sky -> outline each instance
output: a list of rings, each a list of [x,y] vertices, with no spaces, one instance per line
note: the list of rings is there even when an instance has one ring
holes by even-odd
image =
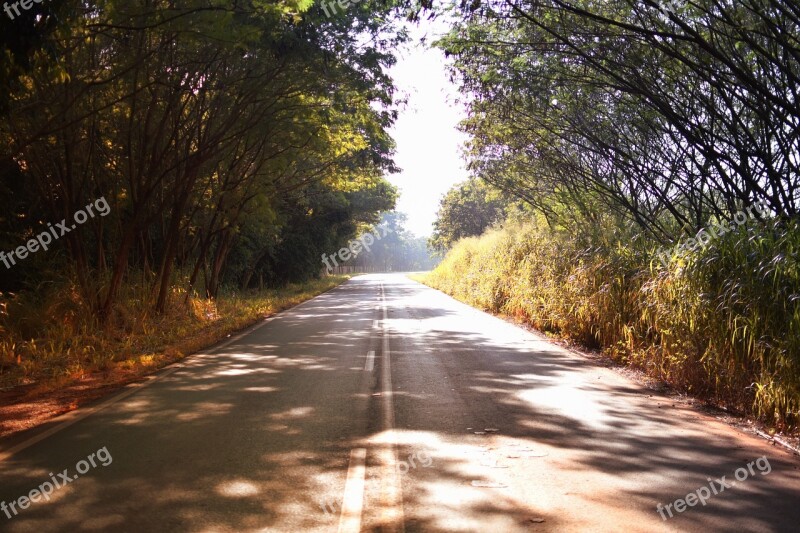
[[[419,236],[430,236],[441,196],[454,184],[466,180],[468,175],[459,148],[468,137],[456,129],[458,122],[466,117],[465,104],[456,102],[458,88],[448,80],[444,55],[440,50],[431,48],[428,44],[447,29],[445,21],[422,21],[418,25],[408,25],[412,39],[398,54],[398,62],[390,71],[400,93],[407,96],[408,105],[400,111],[399,117],[390,132],[396,143],[395,162],[402,172],[388,176],[389,181],[399,187],[401,193],[396,210],[408,215],[406,229]],[[427,36],[427,44],[419,44],[422,36]]]

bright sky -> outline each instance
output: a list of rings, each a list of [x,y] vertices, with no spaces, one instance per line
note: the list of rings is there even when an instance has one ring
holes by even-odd
[[[444,20],[429,21],[423,19],[418,25],[409,25],[411,40],[403,51],[398,52],[398,64],[390,71],[400,92],[408,97],[408,104],[400,113],[399,118],[390,132],[397,144],[395,163],[402,169],[401,173],[389,176],[389,180],[400,189],[401,194],[396,209],[408,215],[407,229],[419,236],[430,236],[441,196],[455,183],[466,180],[467,174],[460,153],[460,147],[467,137],[456,129],[457,122],[466,117],[464,103],[456,103],[457,87],[450,82],[446,72],[444,55],[440,50],[431,48],[429,44],[448,29]],[[422,36],[427,36],[427,44],[419,44]]]

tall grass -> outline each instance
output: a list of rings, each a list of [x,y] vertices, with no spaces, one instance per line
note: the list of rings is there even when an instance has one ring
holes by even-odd
[[[427,279],[427,283],[473,305],[492,311],[516,316],[547,332],[552,332],[588,347],[597,347],[616,360],[642,369],[653,377],[717,403],[756,416],[778,429],[797,427],[800,417],[800,227],[794,222],[755,223],[716,239],[705,249],[673,256],[666,267],[654,258],[654,247],[628,240],[609,241],[597,237],[596,228],[555,231],[537,222],[516,223],[459,242]]]

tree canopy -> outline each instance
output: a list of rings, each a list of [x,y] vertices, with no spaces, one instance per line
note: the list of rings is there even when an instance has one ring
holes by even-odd
[[[758,0],[731,2],[720,0],[677,1],[665,6],[650,0],[492,0],[460,3],[458,24],[438,43],[454,61],[453,75],[471,96],[471,114],[462,127],[472,136],[468,154],[474,174],[520,197],[551,216],[559,216],[558,206],[569,205],[570,214],[581,212],[590,217],[598,205],[622,214],[652,235],[667,241],[683,231],[695,232],[711,218],[729,216],[743,206],[763,202],[772,212],[796,217],[800,200],[798,167],[800,112],[797,95],[800,72],[800,8],[795,2]]]
[[[397,170],[392,160],[394,145],[386,130],[396,118],[397,96],[386,69],[394,63],[393,49],[406,38],[390,24],[391,3],[365,2],[329,18],[309,0],[246,0],[118,2],[99,0],[82,3],[46,29],[34,18],[10,21],[18,35],[4,36],[3,74],[7,105],[0,122],[0,249],[13,249],[49,224],[68,217],[96,198],[105,197],[112,208],[108,217],[94,218],[62,238],[62,249],[28,259],[26,267],[3,272],[0,290],[32,286],[54,274],[51,265],[56,258],[73,272],[80,292],[100,317],[108,317],[126,281],[143,279],[150,287],[154,309],[161,310],[176,285],[188,295],[198,289],[213,297],[223,285],[246,287],[300,280],[319,275],[319,255],[379,221],[381,212],[393,209],[397,192],[383,177]],[[41,31],[34,40],[26,41],[26,32]]]

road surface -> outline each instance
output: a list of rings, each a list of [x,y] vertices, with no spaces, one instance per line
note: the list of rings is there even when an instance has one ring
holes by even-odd
[[[471,308],[398,274],[363,275],[163,372],[147,383],[0,444],[0,530],[14,532],[75,531],[152,532],[329,531],[495,531],[800,531],[800,462],[791,454],[650,391],[612,371],[504,321]]]

